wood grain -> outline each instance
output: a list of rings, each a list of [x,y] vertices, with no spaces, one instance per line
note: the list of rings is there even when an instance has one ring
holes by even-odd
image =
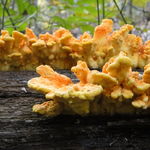
[[[96,116],[90,117],[68,116],[63,116],[63,115],[53,118],[47,118],[36,114],[31,112],[32,105],[36,103],[40,103],[45,100],[42,94],[37,93],[27,88],[26,84],[29,79],[33,77],[38,76],[33,72],[21,71],[23,72],[0,72],[0,150],[49,150],[53,149],[70,150],[94,150],[133,150],[150,149],[150,116],[118,116],[108,117]],[[58,71],[73,78],[75,77],[67,71]]]

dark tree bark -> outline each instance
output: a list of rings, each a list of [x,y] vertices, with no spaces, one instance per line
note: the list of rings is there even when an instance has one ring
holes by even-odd
[[[7,150],[12,149],[17,150],[48,150],[52,149],[75,150],[91,149],[110,150],[128,150],[126,149],[133,150],[150,149],[150,121],[149,116],[123,116],[105,117],[99,116],[91,117],[65,116],[61,115],[57,117],[53,118],[47,118],[43,116],[32,113],[31,109],[34,104],[43,102],[45,100],[43,95],[35,92],[27,88],[27,80],[28,80],[37,75],[33,72],[0,72],[0,150]],[[59,71],[73,78],[75,77],[73,75],[66,71]]]

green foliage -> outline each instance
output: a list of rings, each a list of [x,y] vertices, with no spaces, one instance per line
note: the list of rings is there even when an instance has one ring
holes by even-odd
[[[133,0],[133,4],[136,6],[141,7],[145,7],[148,2],[150,2],[150,0]]]
[[[15,28],[19,31],[24,31],[26,27],[30,25],[38,27],[37,31],[38,30],[44,32],[48,30],[52,30],[59,27],[64,27],[70,30],[80,28],[81,32],[88,31],[93,33],[95,27],[98,23],[97,0],[49,0],[47,5],[44,11],[42,7],[38,6],[38,0],[1,0],[0,7],[0,29],[6,29],[12,32]],[[132,5],[136,7],[140,7],[144,8],[149,0],[103,0],[98,0],[100,9],[99,11],[100,15],[100,20],[102,20],[104,16],[107,18],[117,19],[119,24],[124,24],[125,22],[133,24],[133,15],[128,11],[132,11],[132,7],[128,4],[132,3]],[[43,4],[45,0],[41,1]],[[44,29],[44,23],[46,24]],[[7,2],[6,4],[5,6],[5,2]],[[41,25],[43,22],[43,26]],[[103,6],[104,3],[104,8]]]
[[[11,32],[15,29],[19,31],[24,31],[26,27],[27,27],[31,20],[35,15],[37,12],[37,6],[31,4],[29,0],[1,0],[2,2],[0,4],[0,11],[1,23],[2,21],[0,28],[2,29],[6,29]],[[4,18],[4,22],[3,20]]]
[[[79,28],[84,32],[84,31],[88,31],[93,32],[94,26],[93,28],[93,24],[95,25],[97,22],[97,14],[96,5],[96,1],[92,0],[86,0],[86,4],[85,1],[81,0],[76,1],[72,0],[67,0],[69,1],[63,0],[58,1],[60,2],[56,9],[58,10],[54,16],[51,16],[51,19],[55,22],[55,26],[57,27],[61,26],[66,28],[70,30],[70,29]],[[68,12],[69,15],[61,15],[61,12],[63,9],[64,13],[65,14],[67,14]]]

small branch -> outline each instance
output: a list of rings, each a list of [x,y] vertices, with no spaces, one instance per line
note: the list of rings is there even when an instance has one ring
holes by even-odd
[[[127,0],[124,0],[124,2],[122,6],[121,10],[122,12],[126,4]]]
[[[21,21],[21,23],[25,21],[24,20],[26,21],[34,17],[35,17],[35,15],[36,13],[31,14],[33,15],[25,15],[27,16],[20,18],[22,19],[15,19],[13,20],[15,23],[16,24],[20,23]],[[9,26],[13,24],[7,23],[6,22],[5,26]],[[15,24],[15,26],[16,26],[16,25]]]
[[[7,4],[7,0],[5,0],[5,2],[2,0],[3,7],[2,18],[2,24],[1,29],[5,28],[4,27],[5,15],[5,8]]]
[[[149,14],[149,11],[144,10],[141,8],[135,7],[137,6],[132,5],[132,9],[133,8],[137,11],[143,12]]]
[[[102,0],[102,14],[104,16],[102,16],[104,20],[105,16],[105,0]]]
[[[112,1],[116,4],[115,5],[117,8],[125,24],[127,24],[127,22],[124,16],[117,3],[116,0],[114,0]]]
[[[133,13],[132,12],[132,0],[130,0],[129,3],[129,12],[131,20],[132,20]]]
[[[3,8],[6,12],[8,15],[12,25],[15,30],[16,30],[15,23],[13,21],[13,19],[12,19],[9,11],[5,4],[3,2],[2,0],[2,2]],[[7,1],[8,0],[6,0],[6,1]],[[5,3],[6,3],[6,2],[5,1]]]
[[[15,5],[15,0],[13,0],[12,3],[12,8],[14,11]]]
[[[98,26],[100,23],[100,13],[99,4],[99,0],[97,0],[97,16]]]
[[[22,23],[19,24],[14,26],[16,28],[20,27],[21,25],[27,21],[32,18],[34,18],[34,17],[36,14],[36,12],[34,13],[33,14],[23,18],[20,20],[18,21]],[[7,25],[6,27],[12,27],[8,25]]]
[[[34,14],[30,15],[23,20],[22,21],[19,25],[15,26],[18,27],[20,26],[28,20],[34,17],[36,13],[37,12],[33,13]]]

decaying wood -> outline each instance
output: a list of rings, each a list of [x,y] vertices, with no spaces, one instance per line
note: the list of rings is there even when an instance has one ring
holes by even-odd
[[[53,118],[47,118],[36,114],[31,112],[32,105],[36,103],[40,103],[45,100],[42,94],[37,93],[27,88],[26,84],[29,79],[37,75],[33,72],[24,72],[0,72],[0,150],[6,150],[10,149],[19,150],[34,150],[67,149],[71,150],[78,149],[76,150],[89,149],[111,150],[122,149],[126,150],[128,149],[133,150],[150,149],[150,116],[127,116],[105,117],[100,116],[90,117],[68,116],[60,116]],[[73,77],[68,71],[59,71],[70,76]]]

